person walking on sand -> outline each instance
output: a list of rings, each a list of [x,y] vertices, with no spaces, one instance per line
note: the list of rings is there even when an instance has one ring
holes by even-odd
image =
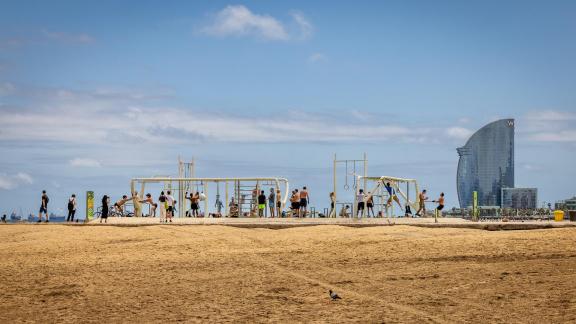
[[[305,185],[302,189],[302,190],[300,193],[300,207],[299,214],[300,212],[300,217],[306,217],[307,213],[307,206],[309,203],[309,194]]]
[[[106,195],[104,195],[102,199],[102,209],[100,221],[101,224],[103,219],[106,224],[107,222],[108,215],[109,209],[109,197]]]
[[[38,222],[39,223],[41,223],[42,219],[42,215],[44,212],[46,220],[44,221],[47,223],[49,222],[48,213],[48,209],[47,211],[49,199],[47,195],[45,190],[42,191],[41,202],[41,206],[39,211]]]
[[[270,188],[270,192],[268,198],[268,203],[270,214],[270,218],[274,218],[275,216],[275,201],[276,197],[275,193],[274,188]]]
[[[264,215],[264,214],[266,207],[266,197],[265,192],[266,191],[262,190],[261,191],[257,198],[258,202],[258,215],[261,219]]]
[[[363,191],[363,189],[359,189],[359,192],[357,196],[357,212],[356,217],[359,218],[363,215],[364,210],[365,206],[365,201],[366,197]]]
[[[444,194],[443,191],[438,199],[439,200],[432,201],[438,203],[438,205],[436,208],[436,212],[438,217],[442,217],[442,211],[444,207]]]
[[[167,205],[167,199],[165,195],[164,191],[161,191],[160,195],[158,199],[160,206],[160,223],[162,223],[166,221]]]
[[[171,223],[173,217],[175,201],[174,197],[171,195],[171,191],[167,191],[167,206],[168,204],[167,213],[167,221],[169,220]]]
[[[74,222],[74,219],[77,206],[77,203],[75,194],[72,194],[70,198],[69,199],[67,207],[68,211],[67,223],[68,222]]]
[[[421,212],[423,212],[423,215],[426,216],[426,210],[425,203],[428,198],[426,195],[427,190],[425,188],[419,195],[419,208],[416,213],[415,215],[419,217],[423,217],[422,216]]]

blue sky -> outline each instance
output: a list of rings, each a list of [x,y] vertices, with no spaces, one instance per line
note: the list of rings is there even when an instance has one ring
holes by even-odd
[[[344,158],[359,158],[363,152],[368,153],[370,174],[416,178],[433,196],[446,191],[448,206],[456,205],[455,175],[458,157],[454,148],[464,145],[468,135],[493,119],[516,118],[516,186],[538,187],[540,201],[552,201],[576,194],[573,184],[576,146],[576,4],[572,1],[366,1],[362,2],[306,1],[253,1],[235,2],[207,1],[4,1],[0,2],[0,209],[2,213],[22,207],[25,213],[38,211],[39,191],[48,189],[54,209],[65,208],[67,195],[91,190],[116,197],[127,191],[130,177],[176,173],[176,157],[197,158],[199,176],[285,176],[293,186],[310,186],[314,205],[325,208],[331,181],[331,159],[334,153]]]

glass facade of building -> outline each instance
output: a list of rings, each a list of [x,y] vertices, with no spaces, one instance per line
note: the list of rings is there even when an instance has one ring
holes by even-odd
[[[537,209],[537,188],[502,188],[501,208],[528,209]]]
[[[460,207],[465,208],[472,206],[473,191],[478,191],[478,206],[501,206],[501,188],[514,188],[514,119],[502,119],[486,125],[471,136],[464,147],[456,149],[460,157],[457,172],[457,189]]]

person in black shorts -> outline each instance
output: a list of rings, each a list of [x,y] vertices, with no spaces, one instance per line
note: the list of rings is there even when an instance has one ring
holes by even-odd
[[[363,213],[365,206],[365,195],[363,191],[363,189],[359,189],[359,192],[357,196],[357,213],[356,217],[359,217],[364,214]]]
[[[367,212],[367,216],[370,217],[370,212],[372,212],[372,217],[374,218],[375,216],[373,207],[374,205],[373,200],[373,196],[370,191],[369,193],[368,191],[366,202]]]
[[[48,214],[47,209],[49,199],[47,195],[45,190],[43,190],[42,193],[41,202],[41,206],[39,210],[38,222],[39,224],[42,220],[42,214],[44,213],[46,218],[45,223],[49,222]]]
[[[75,213],[76,211],[76,207],[77,203],[76,202],[76,197],[73,193],[69,199],[67,207],[68,209],[68,213],[67,222],[74,222]]]

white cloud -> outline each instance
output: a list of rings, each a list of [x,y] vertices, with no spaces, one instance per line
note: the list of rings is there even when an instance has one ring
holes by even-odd
[[[298,38],[302,39],[310,37],[313,31],[313,26],[300,12],[292,12],[290,15],[297,27],[298,31],[292,34],[284,23],[270,15],[254,13],[246,7],[242,5],[229,5],[213,16],[208,24],[200,29],[200,32],[209,35],[222,37],[231,36],[250,36],[262,39],[277,41],[284,41]]]
[[[470,130],[466,128],[455,126],[457,127],[450,127],[446,129],[445,128],[445,133],[448,137],[456,139],[463,140],[467,139],[471,136],[473,132]]]
[[[74,167],[80,167],[97,168],[101,167],[101,163],[98,161],[94,159],[86,158],[75,158],[71,160],[70,159],[69,164]]]
[[[321,53],[314,53],[308,57],[307,61],[310,63],[315,63],[323,61],[326,59],[325,55]]]
[[[312,33],[313,33],[314,29],[313,25],[311,24],[301,12],[294,11],[290,13],[290,15],[298,27],[299,31],[298,34],[301,39],[305,39],[311,37]]]
[[[14,189],[22,185],[31,184],[34,182],[31,176],[27,174],[22,172],[17,173],[12,175],[4,173],[0,173],[0,189],[9,190]]]

